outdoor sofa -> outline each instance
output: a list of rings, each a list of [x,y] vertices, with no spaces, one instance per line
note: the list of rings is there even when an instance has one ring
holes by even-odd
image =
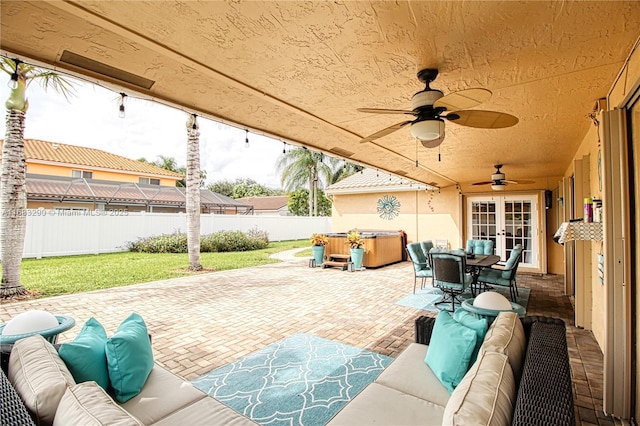
[[[553,425],[575,425],[575,419],[564,321],[543,317],[526,317],[523,325],[514,313],[501,313],[490,327],[477,360],[451,395],[424,362],[434,325],[434,318],[421,317],[416,320],[416,342],[403,351],[385,371],[331,420],[330,425],[475,424]],[[84,383],[76,385],[53,346],[37,335],[17,343],[18,351],[12,352],[8,371],[14,385],[0,372],[0,416],[3,425],[31,425],[31,418],[22,400],[30,401],[31,412],[37,411],[36,421],[40,424],[68,424],[173,425],[194,424],[256,425],[252,422],[163,368],[155,364],[140,394],[123,404],[116,403],[102,391]],[[24,393],[25,383],[16,385],[16,380],[30,380],[29,389],[45,388],[43,382],[59,382],[39,395],[44,399],[35,405],[33,395],[17,395],[13,385]],[[57,411],[65,409],[65,414],[59,416]],[[25,374],[29,370],[38,374]]]
[[[236,412],[157,364],[153,366],[140,393],[123,403],[119,403],[94,382],[75,383],[74,379],[53,345],[37,334],[31,337],[16,342],[9,358],[7,375],[0,369],[0,420],[2,425],[33,425],[31,413],[37,425],[159,425],[209,425],[256,426],[254,422]]]
[[[501,312],[489,328],[476,360],[457,387],[450,393],[425,363],[435,319],[423,316],[416,320],[416,342],[406,348],[376,380],[369,385],[328,423],[333,426],[344,425],[461,425],[575,425],[575,418],[565,325],[562,320],[545,317],[528,317],[522,322],[514,312]]]

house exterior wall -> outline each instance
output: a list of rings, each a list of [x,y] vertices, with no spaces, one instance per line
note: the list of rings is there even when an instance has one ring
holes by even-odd
[[[55,176],[72,177],[72,170],[84,170],[93,172],[93,179],[100,180],[106,180],[122,182],[138,183],[140,177],[148,177],[160,179],[160,185],[165,186],[176,186],[176,179],[149,174],[120,171],[111,171],[96,169],[91,167],[44,164],[27,161],[28,173]]]
[[[591,285],[592,331],[601,348],[604,347],[605,310],[604,306],[605,302],[605,289],[598,279],[597,260],[598,253],[603,253],[603,243],[600,241],[580,241],[575,244],[589,244],[591,247],[591,274],[592,280]],[[596,127],[592,125],[590,127],[565,174],[565,178],[569,178],[575,171],[573,165],[574,161],[589,155],[589,181],[590,193],[594,198],[602,199],[602,192],[598,169],[598,153],[599,149],[598,136],[598,131]],[[576,216],[582,217],[581,210],[582,206],[576,206]]]
[[[383,230],[396,231],[401,230],[405,231],[409,242],[425,240],[447,240],[450,248],[461,248],[460,199],[458,191],[455,187],[434,191],[379,192],[360,194],[334,194],[332,210],[332,232],[344,232],[354,228],[361,229]],[[379,202],[386,196],[395,197],[398,204],[398,215],[390,219],[381,218],[377,209]]]

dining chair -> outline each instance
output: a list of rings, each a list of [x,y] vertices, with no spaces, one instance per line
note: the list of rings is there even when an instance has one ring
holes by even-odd
[[[492,240],[468,239],[467,241],[466,250],[467,254],[489,255],[493,254],[494,247],[494,243]]]
[[[425,240],[419,242],[420,246],[422,249],[424,255],[427,260],[427,264],[428,262],[428,257],[430,250],[434,248],[434,245],[432,240]]]
[[[485,268],[480,271],[478,278],[478,283],[485,285],[509,286],[511,299],[515,303],[517,300],[518,294],[516,278],[517,269],[521,260],[522,254],[522,246],[518,243],[511,251],[510,255],[505,265],[501,268],[497,267]]]
[[[407,252],[413,264],[414,270],[414,288],[413,292],[415,293],[418,278],[421,278],[421,288],[424,288],[427,278],[432,278],[432,271],[429,265],[428,260],[421,246],[420,242],[413,242],[406,245]]]
[[[435,303],[436,306],[447,303],[451,303],[451,312],[455,311],[455,305],[461,303],[458,296],[466,291],[471,285],[473,280],[471,275],[466,272],[466,253],[462,250],[446,250],[432,249],[429,254],[429,260],[432,268],[433,280],[433,286],[439,288],[444,292],[441,300]]]

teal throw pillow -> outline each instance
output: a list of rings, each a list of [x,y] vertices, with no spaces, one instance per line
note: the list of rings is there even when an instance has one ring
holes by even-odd
[[[84,325],[77,337],[71,343],[63,343],[60,347],[58,352],[60,356],[64,361],[72,375],[76,383],[94,381],[101,387],[106,390],[108,386],[109,382],[107,363],[105,352],[105,345],[107,341],[107,335],[105,329],[93,316]]]
[[[470,366],[474,364],[481,346],[482,346],[484,339],[488,329],[488,322],[486,318],[479,318],[474,314],[463,309],[457,309],[454,314],[454,319],[463,325],[475,331],[477,335],[477,338],[475,347],[469,362]]]
[[[140,393],[154,365],[152,349],[146,325],[141,316],[133,312],[118,328],[116,332],[106,343],[106,356],[110,383],[117,401],[123,403]]]
[[[452,393],[466,373],[469,367],[470,360],[476,345],[477,335],[475,331],[455,321],[447,311],[440,311],[435,322],[425,361],[443,385]]]

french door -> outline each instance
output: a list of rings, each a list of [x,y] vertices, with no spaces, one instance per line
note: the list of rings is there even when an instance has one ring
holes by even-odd
[[[521,266],[529,268],[539,268],[538,251],[538,216],[537,209],[538,197],[534,195],[507,195],[503,196],[486,196],[468,197],[467,206],[467,239],[486,239],[494,241],[494,253],[504,261],[508,258],[515,244],[521,244],[523,248]]]

